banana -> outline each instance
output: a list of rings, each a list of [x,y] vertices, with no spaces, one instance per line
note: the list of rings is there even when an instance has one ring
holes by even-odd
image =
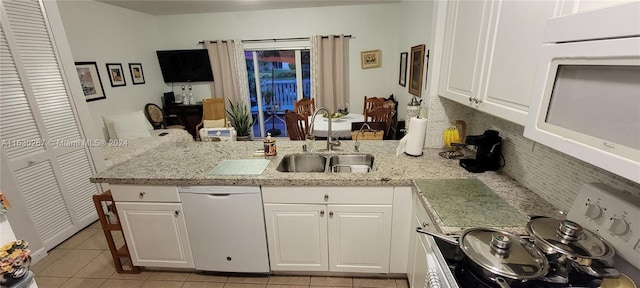
[[[460,135],[458,130],[454,127],[448,127],[443,133],[443,140],[446,148],[453,148],[452,144],[455,143],[460,143]]]
[[[443,138],[444,142],[446,148],[450,148],[451,146],[451,129],[450,127],[446,129],[445,130],[443,134]]]
[[[452,138],[451,143],[459,143],[460,141],[460,137],[459,132],[456,128],[452,128]]]

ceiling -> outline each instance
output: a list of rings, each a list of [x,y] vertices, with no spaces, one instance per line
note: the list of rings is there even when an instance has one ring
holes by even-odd
[[[95,0],[97,1],[152,15],[174,15],[185,14],[208,13],[277,9],[301,8],[333,6],[356,5],[391,3],[398,3],[403,0],[300,0],[296,1],[288,0],[211,0],[189,1],[140,0]]]

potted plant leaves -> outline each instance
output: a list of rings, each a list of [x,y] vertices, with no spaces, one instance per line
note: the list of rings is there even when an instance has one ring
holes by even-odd
[[[238,101],[235,105],[229,100],[230,107],[227,111],[231,124],[235,129],[237,133],[237,141],[251,141],[251,131],[253,126],[255,122],[255,119],[252,121],[250,112],[246,104]]]

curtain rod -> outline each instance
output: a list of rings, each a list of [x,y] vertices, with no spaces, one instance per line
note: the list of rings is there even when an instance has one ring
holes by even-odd
[[[259,39],[241,40],[242,43],[247,43],[264,42],[268,42],[289,41],[310,40],[310,37],[298,37],[294,38],[281,38],[263,39]],[[345,38],[355,38],[351,35],[344,35]],[[197,43],[200,44],[204,44],[204,40]],[[216,43],[219,41],[210,41],[210,43]],[[328,38],[328,36],[322,36],[322,38]],[[219,40],[223,42],[228,42],[225,40]],[[332,35],[335,36],[340,36],[338,35]]]

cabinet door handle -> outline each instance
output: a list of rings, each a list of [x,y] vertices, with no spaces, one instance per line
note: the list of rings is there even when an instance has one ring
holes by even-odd
[[[320,217],[323,217],[325,213],[324,209],[323,211],[322,209],[320,212]]]
[[[146,193],[146,192],[143,191],[139,193],[139,198],[143,198]]]
[[[329,200],[329,196],[330,195],[326,194],[324,196],[324,201],[328,201]]]
[[[469,103],[471,104],[472,102],[476,104],[479,104],[483,102],[480,98],[476,97],[469,97]]]
[[[175,215],[179,215],[180,214],[180,210],[176,210],[174,211]]]
[[[424,228],[431,225],[428,224],[430,223],[427,223],[426,221],[422,223],[422,227]]]
[[[329,218],[333,218],[334,213],[335,212],[331,211],[329,213]]]

